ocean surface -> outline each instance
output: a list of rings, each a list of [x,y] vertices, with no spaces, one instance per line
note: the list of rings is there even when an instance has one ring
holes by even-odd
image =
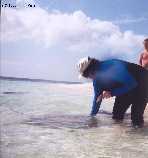
[[[111,113],[114,101],[114,98],[108,100],[104,100],[101,107],[101,111],[103,110],[106,112],[100,112],[95,119],[88,116],[91,110],[92,96],[93,92],[91,84],[74,84],[54,83],[34,82],[28,81],[2,80],[1,78],[0,83],[0,154],[1,158],[137,158],[148,158],[148,110],[145,111],[145,124],[144,128],[138,129],[134,129],[131,125],[129,110],[123,123],[115,123],[111,118]]]

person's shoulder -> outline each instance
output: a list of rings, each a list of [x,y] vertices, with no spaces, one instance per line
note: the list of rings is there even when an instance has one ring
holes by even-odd
[[[108,59],[106,60],[105,60],[101,63],[110,63],[119,62],[121,60],[117,59]]]
[[[147,57],[148,56],[148,52],[144,51],[146,52],[143,52],[143,57]]]
[[[104,60],[102,63],[102,65],[106,67],[107,68],[111,66],[116,66],[123,65],[127,64],[127,62],[123,60],[119,59],[107,59],[109,60]]]
[[[107,61],[110,62],[114,64],[123,64],[127,63],[127,61],[120,59],[111,59]]]
[[[124,62],[124,60],[116,58],[110,58],[112,59],[107,59],[103,61],[105,62]]]
[[[141,58],[142,56],[143,58],[143,55],[147,52],[143,51],[140,53]]]

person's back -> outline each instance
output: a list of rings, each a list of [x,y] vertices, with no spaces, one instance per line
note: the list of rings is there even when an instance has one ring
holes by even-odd
[[[140,79],[141,77],[141,71],[138,70],[141,69],[141,66],[121,60],[115,59],[109,59],[111,60],[107,60],[99,62],[98,66],[96,70],[96,74],[94,79],[94,83],[95,85],[95,81],[97,86],[101,85],[102,90],[106,90],[109,91],[109,89],[112,93],[112,95],[120,95],[128,91],[136,86],[136,83],[135,76]],[[129,69],[134,70],[132,73],[132,75],[129,71]],[[136,73],[133,72],[136,71]]]
[[[127,63],[127,68],[129,72],[133,75],[138,82],[140,81],[143,82],[143,80],[147,80],[148,82],[148,72],[145,68],[133,63]],[[146,77],[143,77],[144,76]]]
[[[146,97],[144,98],[148,100],[148,84],[147,86],[148,82],[148,71],[144,68],[136,64],[132,63],[127,63],[127,68],[130,74],[135,78],[137,83],[139,84],[137,85],[139,90],[141,92],[141,96],[142,95]]]

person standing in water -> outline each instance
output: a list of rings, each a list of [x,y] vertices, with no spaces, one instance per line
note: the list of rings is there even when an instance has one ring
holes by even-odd
[[[113,114],[112,118],[116,120],[122,120],[124,119],[124,115],[126,111],[132,103],[131,112],[131,118],[133,126],[138,127],[142,127],[144,123],[144,121],[143,116],[146,105],[148,101],[148,88],[146,85],[148,81],[148,72],[142,67],[138,65],[121,60],[113,59],[104,61],[100,61],[94,58],[87,57],[82,59],[77,64],[80,75],[86,78],[92,79],[93,83],[94,91],[94,98],[92,108],[90,115],[94,116],[98,113],[102,100],[104,96],[103,92],[106,92],[106,94],[117,97],[115,99],[113,110]]]
[[[141,54],[140,56],[139,63],[140,65],[148,70],[148,38],[146,38],[143,43],[144,43],[144,50]]]

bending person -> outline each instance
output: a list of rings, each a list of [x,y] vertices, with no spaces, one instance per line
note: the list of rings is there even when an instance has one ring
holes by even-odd
[[[125,112],[130,107],[128,106],[132,105],[131,110],[131,119],[134,126],[139,126],[139,127],[143,126],[144,122],[143,116],[146,105],[148,101],[148,86],[146,86],[148,81],[148,73],[145,69],[138,65],[124,61],[115,59],[103,61],[100,61],[94,58],[87,57],[80,60],[78,64],[78,68],[81,76],[92,79],[93,83],[94,91],[94,97],[93,104],[91,112],[91,116],[95,116],[98,112],[103,98],[103,92],[106,91],[105,95],[108,97],[109,92],[111,96],[116,96],[114,105],[113,110],[113,114],[112,118],[116,120],[123,120]]]

